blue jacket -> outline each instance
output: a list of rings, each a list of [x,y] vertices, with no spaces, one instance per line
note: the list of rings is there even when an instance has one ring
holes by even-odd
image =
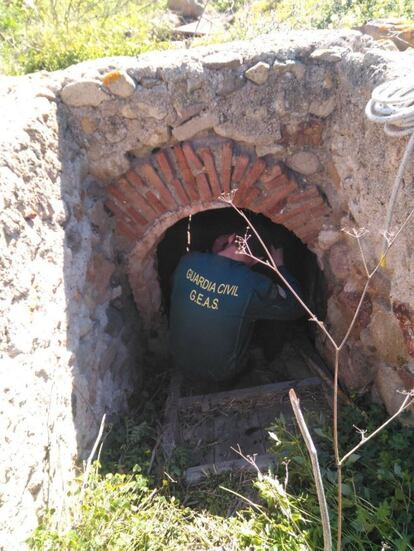
[[[243,263],[216,254],[193,252],[183,257],[174,273],[170,315],[170,334],[172,354],[174,365],[192,378],[210,379],[217,382],[225,381],[243,370],[246,353],[251,336],[255,319],[272,319],[287,320],[296,319],[304,314],[303,309],[287,289],[279,291],[269,278],[253,271]],[[282,267],[283,274],[296,291],[300,292],[298,282]]]

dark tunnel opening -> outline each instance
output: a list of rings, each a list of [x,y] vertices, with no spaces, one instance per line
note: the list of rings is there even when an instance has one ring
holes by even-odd
[[[308,321],[307,316],[294,321],[264,320],[256,321],[253,336],[249,346],[249,370],[237,383],[238,387],[252,386],[308,377],[310,372],[298,355],[298,347],[312,345],[314,338],[314,325]],[[162,294],[164,312],[168,317],[173,273],[180,259],[188,251],[211,252],[215,239],[221,235],[230,233],[240,226],[241,217],[233,208],[221,208],[201,212],[191,217],[180,220],[166,231],[157,248],[158,273]],[[285,264],[289,271],[300,283],[305,301],[320,319],[324,319],[326,308],[325,286],[323,275],[318,265],[316,257],[295,235],[282,225],[276,224],[263,215],[254,213],[245,209],[244,211],[254,226],[267,242],[284,249]],[[258,264],[251,269],[264,274],[276,283],[280,283],[278,275],[265,266]]]

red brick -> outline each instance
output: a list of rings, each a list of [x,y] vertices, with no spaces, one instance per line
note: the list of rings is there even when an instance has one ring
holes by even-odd
[[[296,131],[290,133],[286,125],[282,125],[281,130],[282,139],[281,143],[285,145],[295,145],[299,146],[308,145],[322,145],[322,134],[324,127],[319,121],[311,121],[306,123],[302,123]]]
[[[135,171],[131,169],[126,174],[127,179],[136,192],[137,196],[135,200],[137,207],[144,216],[148,221],[153,221],[157,217],[158,211],[152,207],[152,205],[148,203],[145,194],[148,189],[145,183],[139,175]]]
[[[149,204],[156,210],[157,214],[161,214],[165,213],[168,209],[165,206],[151,190],[149,190],[145,193],[145,197],[148,203]]]
[[[180,180],[175,176],[173,168],[169,160],[167,155],[165,151],[161,151],[154,154],[154,156],[157,161],[160,168],[161,175],[166,183],[167,183],[169,188],[174,190],[178,199],[180,204],[184,205],[189,204],[190,201]]]
[[[320,230],[315,230],[317,231],[310,232],[309,234],[302,237],[301,240],[303,242],[307,245],[309,246],[313,245],[316,240],[317,239],[320,232]]]
[[[173,152],[176,160],[177,166],[181,174],[183,180],[185,184],[187,193],[191,200],[198,200],[199,196],[195,179],[192,173],[188,164],[185,156],[180,146],[173,147]]]
[[[176,179],[173,179],[170,185],[175,191],[181,205],[187,205],[191,202],[185,191],[183,186],[181,182],[178,178],[174,178]]]
[[[128,205],[128,201],[125,197],[123,193],[121,191],[115,184],[112,184],[107,187],[107,191],[110,196],[117,199],[119,201],[123,204]]]
[[[240,182],[238,190],[243,193],[258,180],[261,175],[265,169],[266,165],[265,161],[261,158],[257,158],[254,162],[250,169],[244,176]]]
[[[403,303],[398,301],[393,301],[393,312],[397,319],[399,323],[403,336],[407,350],[408,354],[412,357],[414,357],[414,312],[411,307],[407,303]]]
[[[305,224],[301,227],[294,230],[294,233],[300,238],[304,238],[308,235],[312,233],[313,231],[320,230],[322,226],[323,222],[323,218],[315,218],[317,219],[312,218],[309,222],[309,216],[308,218],[308,223]]]
[[[232,183],[237,185],[240,181],[248,165],[250,160],[249,157],[242,155],[238,155],[235,159],[235,164],[232,177]],[[231,186],[234,187],[238,187],[236,186]]]
[[[261,205],[263,212],[273,214],[275,210],[280,211],[280,206],[278,207],[279,203],[285,200],[291,192],[297,189],[297,185],[293,180],[289,180],[287,184],[282,186],[278,186],[277,190],[266,200],[266,206],[265,210]]]
[[[117,183],[118,189],[123,193],[125,197],[129,202],[130,206],[134,208],[138,212],[148,221],[152,221],[156,215],[155,211],[147,205],[145,198],[130,184],[128,180],[124,178],[120,178]]]
[[[255,203],[260,195],[262,191],[258,188],[252,185],[246,193],[243,199],[243,206],[250,209],[254,211],[261,212],[256,209],[255,208]]]
[[[139,191],[140,191],[146,188],[145,182],[143,180],[133,169],[131,169],[126,172],[125,176],[132,186]]]
[[[210,149],[206,148],[199,148],[198,152],[202,159],[207,172],[211,189],[214,197],[219,197],[222,193],[222,188],[221,190],[218,174],[216,169],[214,157]]]
[[[140,239],[141,235],[142,237],[142,232],[138,231],[137,227],[133,228],[123,220],[117,220],[116,225],[116,229],[119,234],[122,235],[130,240],[134,241]]]
[[[158,197],[162,204],[170,210],[175,210],[177,205],[175,200],[151,164],[147,162],[139,166],[136,170],[139,170],[139,173],[144,176],[147,182],[152,189],[157,192]]]
[[[165,152],[164,151],[160,151],[156,153],[155,152],[154,156],[160,168],[161,175],[166,183],[171,184],[175,177],[173,169]]]
[[[280,186],[288,185],[289,181],[289,179],[285,174],[281,174],[273,179],[266,182],[262,184],[267,193],[268,196],[273,194],[276,190],[277,192]]]
[[[205,172],[204,166],[194,151],[191,145],[187,142],[182,145],[184,154],[186,158],[194,177],[195,177],[198,190],[200,197],[204,202],[212,198],[212,195]]]
[[[222,145],[221,168],[221,172],[222,188],[224,193],[229,193],[231,189],[231,183],[232,161],[232,142],[227,142]]]
[[[282,221],[286,227],[293,231],[307,223],[312,219],[323,216],[325,213],[326,209],[324,205],[320,205],[315,207],[302,210],[300,213],[296,212],[295,216],[287,220]]]
[[[316,187],[316,186],[311,188],[304,191],[300,191],[297,193],[290,195],[288,199],[288,203],[292,203],[301,202],[306,199],[312,198],[321,196],[320,195],[319,191]]]
[[[300,215],[303,213],[308,213],[316,208],[324,206],[323,198],[319,197],[314,198],[309,200],[303,203],[296,204],[295,208],[291,208],[287,211],[280,215],[280,221],[285,222],[289,221],[289,222],[293,223],[296,216]],[[286,207],[289,208],[289,205]]]
[[[119,207],[123,212],[128,214],[138,224],[142,225],[146,225],[147,221],[134,207],[129,200],[121,190],[117,187],[113,185],[108,186],[108,191],[112,199],[113,203]]]
[[[107,207],[116,215],[117,219],[121,220],[125,218],[126,223],[134,223],[143,226],[147,226],[147,221],[143,218],[141,214],[137,212],[124,201],[121,201],[114,196],[106,202]]]
[[[213,197],[208,181],[206,174],[202,173],[201,173],[196,176],[196,181],[201,199],[205,201],[209,200]]]
[[[260,179],[262,183],[267,183],[281,175],[283,171],[281,165],[277,164],[267,168],[263,173]]]
[[[205,171],[204,167],[202,163],[194,151],[190,143],[187,142],[182,145],[182,149],[189,165],[192,172],[194,176],[198,175],[200,173]]]

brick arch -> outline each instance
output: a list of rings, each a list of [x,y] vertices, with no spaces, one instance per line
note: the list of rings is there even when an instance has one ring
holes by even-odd
[[[148,322],[159,313],[161,300],[157,274],[155,248],[165,231],[178,220],[201,211],[226,206],[221,199],[222,194],[232,194],[235,205],[266,215],[274,222],[285,226],[308,246],[312,246],[330,210],[317,186],[302,182],[280,162],[269,156],[261,158],[235,142],[209,139],[204,142],[186,142],[155,152],[146,159],[140,160],[117,181],[108,187],[108,198],[106,204],[115,216],[117,233],[126,241],[130,251],[128,265],[129,277],[137,305],[144,319]]]

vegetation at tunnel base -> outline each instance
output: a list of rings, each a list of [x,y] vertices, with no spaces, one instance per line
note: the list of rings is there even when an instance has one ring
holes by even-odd
[[[294,0],[210,0],[207,8],[232,16],[232,21],[224,31],[210,37],[185,42],[176,40],[173,34],[173,23],[166,10],[167,0],[10,0],[0,3],[0,73],[21,74],[42,70],[57,70],[85,60],[118,55],[134,56],[147,51],[212,43],[218,43],[236,39],[254,38],[258,35],[282,29],[327,28],[354,27],[374,18],[387,17],[401,17],[414,20],[414,3],[410,0],[302,0],[298,2]]]
[[[69,517],[69,525],[59,525],[59,519],[66,517],[57,511],[49,511],[30,539],[30,548],[40,551],[141,550],[181,550],[210,549],[217,545],[226,550],[274,550],[293,551],[318,550],[323,548],[322,533],[317,499],[308,454],[299,433],[289,428],[282,418],[269,430],[279,467],[276,472],[257,475],[224,475],[207,479],[198,486],[187,486],[182,478],[191,450],[178,449],[171,463],[164,468],[155,461],[153,451],[158,441],[158,426],[163,396],[148,392],[143,409],[113,428],[105,440],[100,462],[95,464],[80,502],[82,476],[67,497],[66,513]],[[355,454],[345,469],[342,489],[344,501],[344,549],[359,551],[385,549],[404,551],[414,550],[414,450],[412,429],[395,422],[365,446],[363,457]],[[308,420],[318,450],[328,501],[333,512],[336,498],[336,485],[330,421],[321,416]],[[373,405],[367,415],[355,407],[343,409],[340,437],[343,448],[352,447],[359,438],[354,426],[370,430],[386,419],[386,412]]]

